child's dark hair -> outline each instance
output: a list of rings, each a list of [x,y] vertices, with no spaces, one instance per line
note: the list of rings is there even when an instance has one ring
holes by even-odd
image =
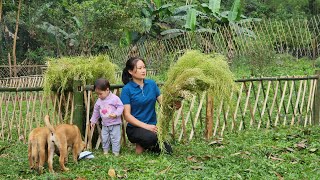
[[[142,58],[138,57],[132,57],[128,59],[126,63],[126,67],[123,69],[122,78],[122,82],[125,84],[127,84],[130,80],[132,77],[130,73],[127,71],[132,70],[133,70],[139,60],[143,61],[144,65],[145,64],[144,60]]]
[[[109,81],[103,78],[100,78],[96,80],[94,86],[94,90],[98,89],[104,91],[108,89],[109,88],[110,90],[110,85]]]

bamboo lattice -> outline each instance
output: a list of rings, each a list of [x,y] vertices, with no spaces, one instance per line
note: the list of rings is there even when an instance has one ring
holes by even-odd
[[[303,77],[282,77],[241,79],[236,81],[240,88],[230,94],[232,104],[225,104],[225,102],[216,102],[213,98],[213,109],[211,119],[213,124],[210,137],[222,136],[226,133],[234,132],[252,128],[259,129],[271,128],[279,126],[299,126],[320,125],[320,121],[313,118],[313,113],[315,101],[315,93],[317,90],[318,76],[307,76]],[[32,129],[39,126],[43,126],[43,119],[45,114],[49,114],[52,120],[53,124],[68,123],[72,123],[74,106],[73,99],[73,95],[70,91],[63,94],[52,94],[50,98],[44,98],[42,88],[2,88],[0,92],[0,101],[1,109],[0,116],[1,120],[0,135],[0,140],[14,140],[19,139],[25,142],[28,134]],[[189,100],[184,100],[180,109],[175,112],[175,117],[171,123],[171,132],[174,138],[180,141],[189,141],[197,137],[203,137],[206,130],[206,119],[207,95],[205,92],[196,96]],[[89,118],[91,117],[93,106],[97,98],[90,88],[84,88],[84,102],[86,111],[86,115],[84,120],[86,127],[84,137],[89,146],[87,147],[92,147],[92,138],[93,132],[90,128]],[[113,93],[119,96],[122,85],[113,86]],[[122,140],[125,144],[126,139],[125,134],[125,121],[123,121],[122,132]],[[95,147],[98,148],[101,142],[100,136]],[[101,128],[98,124],[98,133],[101,133]]]

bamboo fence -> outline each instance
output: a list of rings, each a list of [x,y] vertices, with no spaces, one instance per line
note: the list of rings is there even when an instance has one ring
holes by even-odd
[[[186,49],[197,49],[205,53],[215,52],[220,53],[228,57],[231,62],[242,56],[250,56],[253,52],[265,51],[265,53],[284,54],[289,54],[296,58],[307,57],[314,59],[318,58],[320,53],[320,16],[315,16],[309,19],[290,19],[282,21],[274,20],[265,20],[253,22],[246,21],[241,23],[218,27],[216,28],[214,33],[184,33],[174,38],[158,40],[147,40],[129,47],[121,47],[113,46],[107,53],[113,62],[119,65],[124,64],[128,57],[133,56],[137,56],[144,57],[149,68],[160,69],[169,66],[171,61],[175,61],[179,56],[183,54]]]
[[[196,137],[205,137],[209,139],[213,137],[221,137],[227,133],[241,131],[247,129],[262,129],[271,128],[279,126],[300,126],[304,127],[312,125],[320,125],[319,116],[319,92],[318,76],[289,77],[253,78],[236,80],[239,88],[229,96],[233,98],[230,105],[223,102],[217,102],[214,97],[210,100],[209,96],[204,92],[189,99],[183,100],[181,108],[175,112],[175,116],[171,123],[171,129],[172,137],[178,141],[190,141]],[[43,96],[42,88],[38,87],[28,87],[24,88],[0,88],[0,103],[1,107],[0,117],[1,121],[0,134],[0,140],[19,140],[26,142],[27,135],[34,127],[43,126],[44,115],[49,114],[52,120],[53,124],[68,123],[73,123],[75,105],[73,92],[66,92],[59,95],[54,93],[48,98]],[[83,102],[85,111],[82,120],[84,124],[84,139],[88,143],[88,147],[92,147],[92,138],[93,132],[90,128],[89,118],[91,117],[93,106],[97,97],[92,91],[91,86],[87,86],[83,88]],[[112,85],[113,93],[119,95],[123,85]],[[126,144],[125,129],[126,122],[123,119],[122,134],[122,142]],[[98,148],[101,142],[99,135],[95,148]],[[96,126],[99,134],[101,130],[100,125]]]

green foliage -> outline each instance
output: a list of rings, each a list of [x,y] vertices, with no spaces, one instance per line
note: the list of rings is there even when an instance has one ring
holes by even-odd
[[[187,99],[191,99],[193,95],[202,92],[207,91],[209,95],[216,98],[219,103],[222,100],[229,101],[229,96],[236,86],[234,80],[234,76],[230,70],[225,57],[219,54],[213,54],[207,55],[197,51],[187,51],[184,55],[180,57],[174,66],[169,69],[168,74],[168,78],[162,88],[162,92],[163,96],[159,115],[158,126],[158,132],[159,144],[164,145],[162,144],[168,137],[169,125],[173,118],[173,104],[177,101],[181,101],[181,98]]]
[[[82,81],[83,85],[89,84],[93,84],[96,79],[100,78],[104,78],[108,79],[110,83],[115,83],[115,70],[117,67],[112,63],[110,61],[108,56],[100,55],[101,56],[89,57],[64,57],[57,59],[49,59],[48,64],[48,68],[44,75],[44,91],[46,95],[50,94],[52,88],[56,89],[60,89],[62,92],[68,88],[72,87],[73,80],[77,79]]]

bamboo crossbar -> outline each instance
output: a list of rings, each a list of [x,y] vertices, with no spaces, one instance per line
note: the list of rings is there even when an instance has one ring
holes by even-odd
[[[226,133],[237,131],[242,131],[249,128],[259,129],[280,126],[297,126],[320,125],[319,120],[313,120],[313,114],[315,110],[315,97],[317,90],[318,76],[305,76],[301,77],[267,77],[242,79],[236,80],[239,88],[230,94],[231,100],[231,104],[227,104],[223,101],[219,102],[213,97],[213,109],[211,119],[213,124],[210,131],[206,130],[207,126],[202,124],[205,123],[207,102],[206,101],[207,94],[204,93],[189,100],[187,99],[183,100],[181,108],[175,113],[175,117],[170,124],[172,136],[177,138],[178,141],[189,141],[196,137],[203,136],[205,132],[211,132],[208,137],[222,136]],[[46,114],[49,114],[54,125],[61,123],[72,123],[74,106],[75,108],[73,93],[69,91],[63,93],[57,94],[52,93],[50,97],[44,97],[42,87],[5,87],[0,89],[0,140],[11,140],[18,139],[25,142],[30,131],[34,128],[39,126],[43,126],[43,119]],[[84,99],[85,115],[84,120],[86,126],[84,137],[90,148],[94,148],[92,143],[93,137],[93,129],[90,128],[89,118],[91,117],[93,106],[97,97],[93,91],[93,86],[88,85],[83,88],[84,92]],[[111,85],[114,94],[120,96],[120,91],[123,85]],[[122,140],[126,141],[125,130],[126,123],[123,119],[122,134]],[[96,146],[97,149],[101,143],[101,138],[99,134]],[[98,133],[101,133],[101,127],[97,124]]]

